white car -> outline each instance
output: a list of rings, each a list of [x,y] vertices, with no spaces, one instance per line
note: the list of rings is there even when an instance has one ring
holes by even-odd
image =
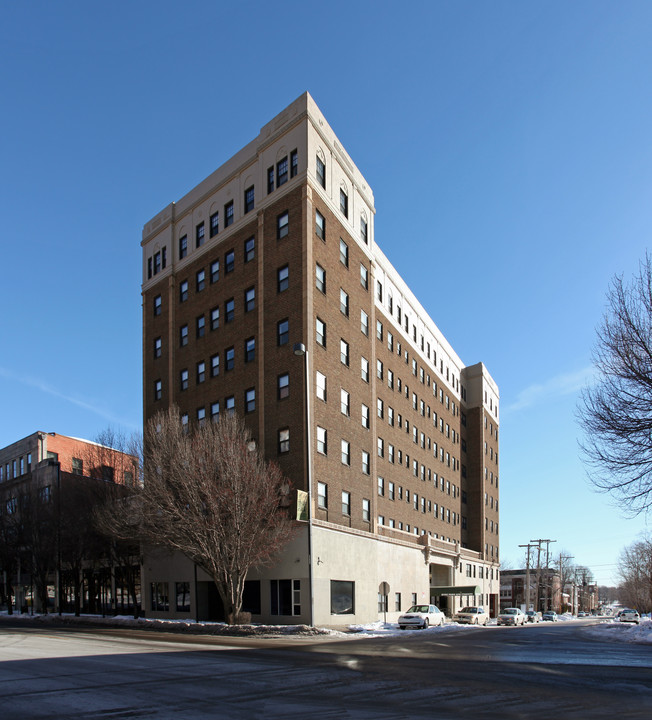
[[[431,625],[436,626],[443,626],[445,622],[445,617],[443,612],[435,605],[429,604],[427,605],[415,605],[409,608],[407,612],[401,615],[398,619],[398,625],[401,630],[408,628],[427,628]]]
[[[487,625],[489,616],[482,606],[468,606],[463,608],[454,615],[453,620],[459,623],[473,624],[478,625]]]
[[[506,608],[498,615],[497,622],[498,625],[512,625],[516,626],[519,625],[523,626],[527,621],[526,615],[518,608]]]
[[[631,622],[639,625],[640,620],[640,616],[638,612],[634,609],[622,609],[619,614],[619,622]]]

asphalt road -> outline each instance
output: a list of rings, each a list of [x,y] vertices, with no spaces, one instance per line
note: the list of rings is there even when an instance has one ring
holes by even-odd
[[[280,639],[192,637],[134,630],[78,629],[1,624],[0,629],[0,719],[5,720],[41,718],[92,719],[154,718],[184,720],[212,718],[284,720],[291,717],[396,719],[403,718],[519,718],[572,719],[652,717],[652,646],[623,643],[614,638],[597,639],[587,632],[587,621],[513,628],[474,628],[464,632],[408,631],[396,636],[376,638],[343,638],[317,637]]]

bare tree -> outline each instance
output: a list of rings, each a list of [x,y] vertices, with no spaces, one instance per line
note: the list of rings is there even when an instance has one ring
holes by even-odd
[[[135,487],[131,497],[110,514],[114,535],[125,539],[138,534],[142,541],[181,552],[212,578],[223,601],[227,622],[240,623],[245,578],[250,570],[269,564],[293,534],[293,523],[283,506],[289,492],[289,484],[275,464],[265,462],[244,422],[235,415],[222,416],[220,420],[189,429],[183,425],[176,408],[152,417],[146,426],[143,447],[144,481],[142,487]]]
[[[622,550],[619,561],[619,573],[623,582],[618,589],[620,602],[627,606],[637,609],[641,612],[652,612],[652,537],[645,537]]]
[[[652,506],[652,259],[647,253],[631,283],[626,283],[621,275],[614,278],[607,296],[608,306],[598,333],[598,338],[594,353],[594,363],[598,372],[597,381],[583,392],[578,408],[578,418],[584,430],[585,439],[581,447],[589,468],[589,476],[596,489],[611,494],[622,507],[634,516]]]

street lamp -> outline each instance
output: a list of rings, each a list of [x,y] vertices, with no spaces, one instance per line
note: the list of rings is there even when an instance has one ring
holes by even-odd
[[[302,343],[295,343],[293,346],[293,353],[297,356],[303,356],[304,360],[304,372],[306,432],[306,467],[307,501],[308,541],[308,561],[309,583],[309,624],[313,626],[314,614],[313,589],[312,556],[312,460],[311,437],[310,392],[309,378],[310,380],[309,354],[306,346]]]

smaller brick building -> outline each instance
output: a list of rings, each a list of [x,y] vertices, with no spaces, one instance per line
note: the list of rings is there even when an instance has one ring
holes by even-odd
[[[128,560],[129,568],[119,568],[115,548],[97,532],[92,512],[117,485],[131,485],[137,480],[137,462],[130,455],[90,441],[38,431],[0,450],[0,603],[13,610],[45,611],[49,610],[103,612],[132,612],[139,601],[133,586],[141,568],[130,567],[137,560]],[[137,547],[131,555],[136,559],[140,556]]]

